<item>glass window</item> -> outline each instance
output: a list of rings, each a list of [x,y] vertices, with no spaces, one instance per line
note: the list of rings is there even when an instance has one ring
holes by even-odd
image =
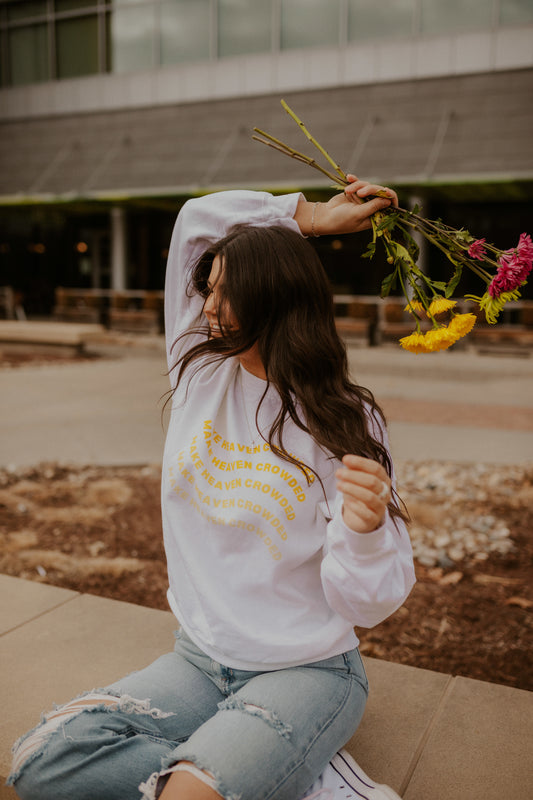
[[[161,62],[166,64],[203,59],[208,59],[210,55],[210,0],[165,0],[161,3],[160,14]]]
[[[9,21],[11,21],[46,16],[47,8],[47,4],[46,0],[34,0],[30,2],[10,3],[7,7]]]
[[[500,0],[500,23],[504,25],[511,24],[519,24],[533,22],[533,0]]]
[[[348,39],[352,41],[393,36],[410,36],[414,31],[415,0],[381,0],[377,3],[373,0],[349,0]]]
[[[59,13],[68,11],[77,10],[89,7],[95,8],[98,4],[98,0],[55,0],[55,11]]]
[[[8,34],[9,50],[10,85],[17,86],[37,82],[43,82],[50,79],[48,48],[47,26],[44,24],[12,29]]]
[[[111,18],[112,16],[110,12],[106,12],[103,21],[105,49],[104,55],[105,63],[105,71],[108,72],[112,70],[112,33]],[[101,27],[102,25],[102,20],[100,19]]]
[[[326,45],[337,45],[339,40],[339,0],[333,0],[326,2],[322,0],[282,0],[281,21],[281,49]]]
[[[421,0],[421,32],[441,34],[452,32],[470,31],[476,29],[486,29],[492,27],[493,0],[449,0]]]
[[[56,42],[57,78],[70,78],[97,73],[99,68],[98,57],[98,21],[96,15],[56,21]]]
[[[223,57],[258,52],[268,52],[271,48],[271,29],[272,21],[271,0],[218,0],[218,55]]]
[[[113,72],[122,72],[149,69],[153,67],[153,45],[155,26],[155,5],[131,6],[114,9],[111,15],[111,67]]]
[[[4,87],[8,85],[7,66],[5,58],[5,54],[7,54],[7,32],[0,30],[0,86]]]

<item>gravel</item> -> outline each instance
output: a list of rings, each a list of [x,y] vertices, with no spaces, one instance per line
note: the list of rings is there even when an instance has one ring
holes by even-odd
[[[396,463],[398,490],[411,515],[410,533],[415,559],[427,568],[436,566],[447,568],[465,562],[480,562],[488,559],[491,554],[508,555],[515,547],[505,516],[504,507],[533,504],[533,465],[497,466],[490,464],[463,464],[435,461]],[[493,511],[500,500],[503,513],[499,516]],[[486,512],[490,500],[491,513]]]

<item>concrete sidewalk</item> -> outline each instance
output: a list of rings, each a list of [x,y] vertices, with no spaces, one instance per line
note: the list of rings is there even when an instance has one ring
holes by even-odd
[[[372,694],[361,726],[348,747],[371,777],[390,784],[408,800],[529,800],[533,795],[533,693],[366,658]],[[51,461],[106,465],[160,463],[164,438],[159,399],[169,387],[161,338],[122,345],[108,339],[99,343],[100,360],[54,366],[28,367],[0,371],[0,434],[2,438],[2,466],[22,466]],[[172,614],[0,575],[0,678],[3,688],[3,718],[0,736],[0,776],[9,770],[9,749],[14,739],[36,723],[40,712],[81,692],[111,682],[171,648],[176,622]],[[466,351],[414,356],[394,346],[370,349],[349,347],[351,368],[358,382],[371,388],[388,413],[393,454],[396,459],[433,459],[500,463],[533,462],[533,358],[482,356]],[[16,797],[12,790],[0,787],[0,800]]]
[[[30,466],[42,461],[58,460],[80,464],[119,465],[160,462],[164,440],[163,398],[169,387],[162,337],[140,338],[127,345],[117,346],[116,338],[103,336],[96,348],[103,358],[85,362],[47,366],[29,366],[0,371],[0,431],[3,465]],[[348,348],[352,374],[359,383],[371,389],[387,413],[393,458],[411,459],[434,457],[447,460],[511,463],[533,460],[533,358],[483,356],[467,351],[414,355],[393,344],[377,348]],[[512,426],[518,415],[521,422]]]
[[[375,348],[348,348],[352,376],[360,383],[370,388],[382,406],[387,416],[393,459],[435,459],[465,462],[484,462],[498,464],[510,464],[533,461],[533,350],[530,357],[507,356],[503,349],[501,355],[480,355],[474,350],[445,351],[440,353],[415,355],[404,351],[397,344]]]
[[[370,777],[392,786],[407,800],[530,800],[533,793],[533,761],[530,754],[533,737],[533,693],[396,664],[380,660],[364,658],[372,691],[361,726],[347,747]],[[172,648],[176,620],[169,613],[0,575],[0,621],[2,657],[0,664],[0,679],[3,689],[3,718],[0,736],[0,776],[5,779],[10,767],[9,749],[15,738],[38,723],[40,711],[51,709],[54,702],[63,703],[87,689],[100,687],[150,663],[154,658]],[[16,796],[12,788],[1,787],[0,800],[11,800]]]

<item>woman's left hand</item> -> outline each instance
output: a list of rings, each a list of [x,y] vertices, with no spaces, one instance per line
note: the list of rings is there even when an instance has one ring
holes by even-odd
[[[364,457],[352,455],[346,455],[342,460],[343,466],[336,473],[338,489],[343,494],[343,520],[348,527],[355,532],[362,533],[368,533],[377,529],[382,523],[391,494],[391,482],[384,467],[378,462]]]
[[[398,199],[396,193],[391,189],[375,184],[360,180],[355,176],[348,173],[347,177],[351,182],[342,193],[335,195],[327,202],[310,202],[302,200],[298,203],[294,217],[304,236],[338,235],[358,232],[371,227],[370,217],[374,214],[391,206],[398,207]]]
[[[343,193],[337,194],[326,203],[319,203],[314,210],[313,230],[304,232],[313,235],[338,235],[348,233],[354,233],[371,227],[370,217],[375,213],[392,205],[398,207],[398,198],[394,191],[385,187],[360,180],[355,176],[350,174],[346,176],[351,182],[345,189]],[[378,192],[387,196],[377,196]]]
[[[356,233],[371,227],[370,217],[378,211],[382,211],[392,205],[398,207],[398,196],[394,191],[378,184],[360,180],[354,175],[346,175],[351,182],[340,194],[335,195],[326,203],[304,203],[300,209],[302,214],[300,219],[297,212],[295,217],[304,235],[309,236],[338,235],[345,233]]]

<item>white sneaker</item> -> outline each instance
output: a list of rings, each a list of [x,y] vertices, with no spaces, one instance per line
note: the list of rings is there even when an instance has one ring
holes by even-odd
[[[342,749],[331,760],[320,777],[310,788],[302,800],[401,800],[400,796],[388,786],[376,783],[368,777],[346,750]]]

